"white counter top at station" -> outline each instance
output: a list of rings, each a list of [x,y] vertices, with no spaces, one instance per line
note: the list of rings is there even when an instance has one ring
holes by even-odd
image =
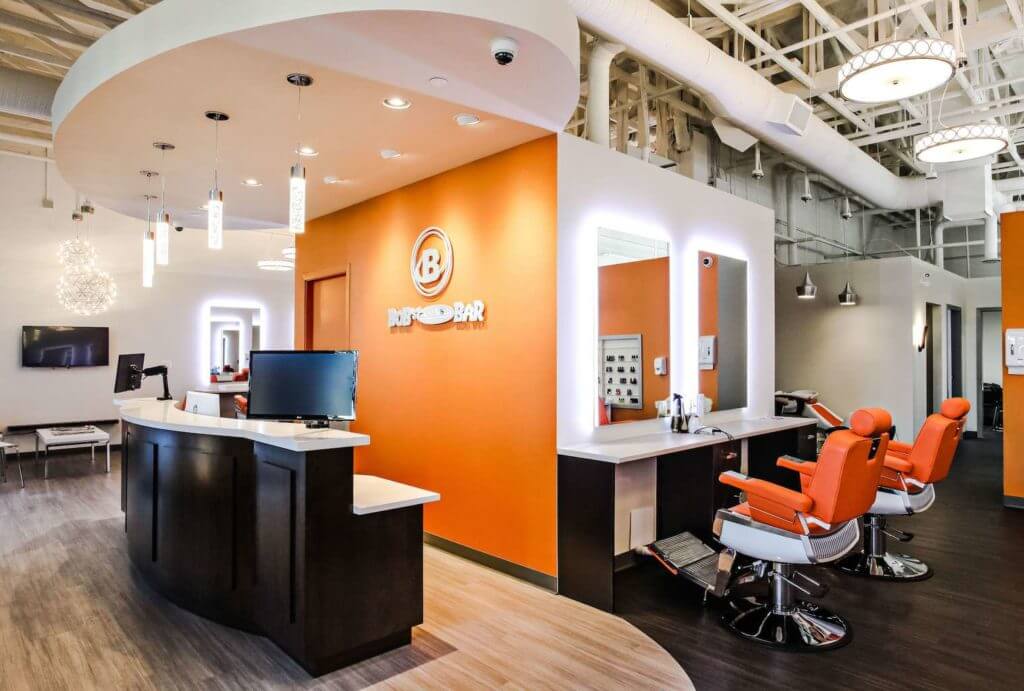
[[[605,441],[595,441],[558,447],[558,455],[568,456],[616,464],[625,463],[709,446],[727,441],[727,437],[720,433],[712,434],[681,434],[664,431]],[[716,423],[716,427],[720,428],[736,439],[740,439],[816,425],[816,421],[808,418],[790,417],[767,417]]]
[[[375,476],[355,474],[353,485],[353,514],[362,515],[419,505],[439,501],[441,496],[437,493],[421,489]]]
[[[226,394],[244,394],[249,392],[249,381],[243,381],[241,382],[235,382],[211,383],[192,387],[188,390],[203,393]]]
[[[370,436],[332,429],[310,430],[302,424],[259,420],[249,420],[198,415],[180,410],[174,406],[175,401],[160,401],[150,398],[126,398],[113,401],[121,408],[121,416],[124,421],[150,428],[180,432],[242,438],[298,452],[365,446],[370,444]]]

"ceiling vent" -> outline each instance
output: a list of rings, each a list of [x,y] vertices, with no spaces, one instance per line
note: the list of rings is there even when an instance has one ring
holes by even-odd
[[[778,94],[772,101],[767,120],[793,134],[801,136],[805,133],[812,114],[812,107],[796,96],[791,94]]]
[[[712,119],[711,123],[715,131],[722,142],[731,148],[739,152],[745,152],[759,140],[753,136],[721,117],[716,117]]]

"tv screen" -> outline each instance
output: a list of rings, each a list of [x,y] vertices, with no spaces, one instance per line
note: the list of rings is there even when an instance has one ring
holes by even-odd
[[[357,351],[253,351],[250,356],[250,368],[248,410],[247,417],[252,418],[323,420],[354,420],[358,355]]]
[[[109,329],[105,327],[33,326],[22,326],[22,367],[59,368],[105,366],[109,365]]]

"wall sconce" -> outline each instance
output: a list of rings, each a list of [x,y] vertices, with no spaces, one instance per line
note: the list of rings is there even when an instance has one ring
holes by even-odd
[[[927,347],[929,331],[929,327],[927,324],[920,326],[915,329],[920,331],[919,336],[915,337],[915,343],[918,352],[923,352]]]

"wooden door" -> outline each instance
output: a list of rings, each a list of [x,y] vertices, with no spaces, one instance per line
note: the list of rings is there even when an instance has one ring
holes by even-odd
[[[318,350],[348,349],[350,345],[349,306],[349,287],[347,273],[307,282],[306,343],[307,349]]]

